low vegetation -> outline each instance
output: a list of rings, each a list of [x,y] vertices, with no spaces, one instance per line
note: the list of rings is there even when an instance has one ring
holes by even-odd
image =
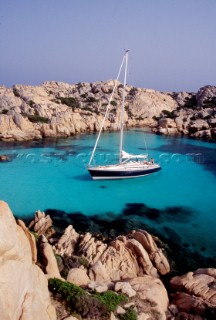
[[[120,315],[120,320],[137,320],[137,314],[135,310],[133,309],[135,308],[129,308],[124,314]]]
[[[49,280],[49,289],[53,294],[56,299],[62,302],[70,312],[76,312],[82,317],[93,320],[99,320],[97,319],[105,320],[109,320],[111,312],[116,310],[117,306],[121,303],[127,301],[126,296],[116,293],[112,291],[108,291],[100,294],[95,292],[95,293],[90,294],[83,289],[71,283],[54,278]],[[123,320],[133,320],[137,319],[132,317],[130,318],[123,318]]]
[[[204,101],[203,104],[203,108],[216,108],[216,97],[211,97],[213,98],[210,98]]]
[[[7,109],[3,109],[0,113],[1,114],[7,114],[8,112],[8,110]]]
[[[195,109],[197,106],[197,101],[195,96],[191,96],[193,97],[188,97],[185,99],[185,103],[184,107],[186,108]]]
[[[174,117],[175,119],[175,111],[174,110],[172,111],[166,110],[162,110],[162,116],[173,119]]]
[[[105,305],[109,312],[115,311],[118,305],[123,302],[126,302],[127,300],[126,296],[122,294],[118,294],[113,291],[108,290],[108,291],[105,292],[100,294],[99,293],[95,293],[95,297],[97,297],[97,298],[101,303]]]
[[[44,117],[37,115],[27,115],[28,118],[30,122],[35,123],[39,123],[37,122],[44,123],[49,123],[49,118]]]
[[[61,103],[64,104],[65,104],[70,107],[74,109],[76,108],[80,108],[80,104],[79,100],[73,97],[57,97],[58,101],[59,99]]]

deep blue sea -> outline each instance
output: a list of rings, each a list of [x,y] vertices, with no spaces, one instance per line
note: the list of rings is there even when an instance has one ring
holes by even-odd
[[[183,246],[200,253],[205,256],[215,256],[216,232],[216,144],[184,138],[159,136],[137,129],[125,131],[124,140],[124,147],[125,151],[136,154],[145,152],[145,142],[147,146],[149,155],[161,164],[162,171],[142,178],[135,179],[108,181],[93,181],[86,168],[96,138],[95,134],[80,135],[66,139],[49,140],[20,143],[0,143],[0,153],[10,155],[12,161],[5,163],[0,163],[0,198],[8,202],[13,212],[18,218],[31,218],[36,210],[47,211],[60,223],[67,224],[71,222],[79,229],[81,225],[87,228],[91,227],[95,230],[116,229],[120,232],[141,226],[166,238],[177,242]],[[96,163],[108,163],[115,159],[118,151],[119,139],[118,133],[102,133],[96,159]]]

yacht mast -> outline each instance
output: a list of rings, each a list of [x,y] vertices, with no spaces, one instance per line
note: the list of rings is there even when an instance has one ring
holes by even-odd
[[[124,121],[124,115],[125,107],[124,109],[125,97],[125,90],[127,74],[128,60],[128,54],[129,50],[126,50],[125,53],[125,68],[124,79],[123,88],[122,105],[121,116],[120,133],[120,150],[119,159],[119,163],[122,163],[122,157],[123,139]]]
[[[105,115],[102,122],[97,138],[89,161],[88,166],[90,166],[92,161],[94,157],[95,152],[97,147],[100,136],[105,123],[105,121],[107,117],[111,102],[115,91],[117,86],[118,80],[120,76],[122,68],[124,63],[125,58],[125,54],[122,60],[121,65],[119,69],[117,77],[115,81],[113,90],[111,95],[109,99],[108,105],[106,110]]]

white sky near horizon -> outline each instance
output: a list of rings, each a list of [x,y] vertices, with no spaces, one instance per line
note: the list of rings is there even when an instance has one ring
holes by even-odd
[[[204,85],[216,85],[216,0],[69,0],[0,0],[0,84],[10,87],[15,84],[21,84],[38,85],[45,81],[61,81],[69,83],[103,81],[115,78],[125,49],[130,49],[129,62],[129,80],[131,85],[163,91],[190,91],[195,92]]]

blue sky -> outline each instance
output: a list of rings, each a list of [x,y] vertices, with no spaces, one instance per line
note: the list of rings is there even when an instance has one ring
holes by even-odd
[[[110,79],[116,76],[125,48],[130,49],[129,62],[129,83],[137,87],[150,88],[162,91],[196,91],[201,87],[208,84],[216,86],[216,0],[210,0],[49,0],[0,0],[0,84],[11,86],[16,83],[35,85],[51,80],[72,83],[101,81]]]

